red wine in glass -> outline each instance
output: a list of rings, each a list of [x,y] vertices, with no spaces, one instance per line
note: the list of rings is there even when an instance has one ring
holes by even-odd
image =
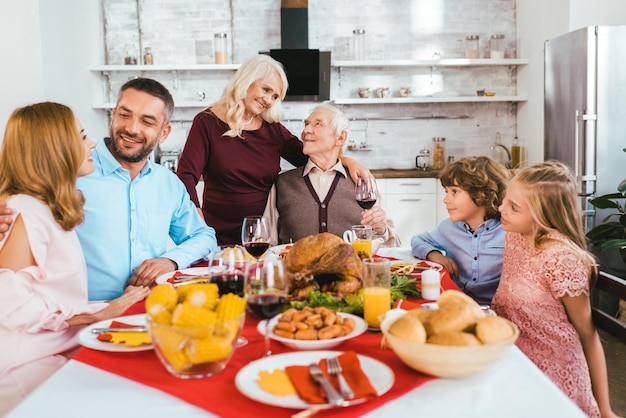
[[[244,284],[245,278],[243,274],[234,272],[225,272],[211,275],[210,282],[217,284],[218,288],[218,292],[220,296],[230,293],[236,294],[241,297],[244,297]]]
[[[377,200],[375,199],[377,198],[371,198],[369,199],[361,200],[357,200],[358,205],[362,208],[366,210],[371,209],[375,204]]]
[[[255,242],[245,242],[243,245],[246,250],[254,257],[258,259],[266,252],[270,245],[270,242],[253,241]]]
[[[247,301],[249,309],[257,316],[264,319],[271,318],[281,313],[288,300],[285,294],[281,294],[266,293],[264,294],[257,294],[248,296]]]
[[[377,186],[373,177],[367,181],[363,179],[359,179],[356,188],[356,200],[360,207],[366,210],[371,209],[375,204],[377,200]]]

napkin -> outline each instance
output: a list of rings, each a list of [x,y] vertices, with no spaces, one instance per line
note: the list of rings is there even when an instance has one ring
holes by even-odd
[[[355,399],[365,398],[370,399],[378,396],[376,390],[371,384],[367,376],[361,368],[359,359],[356,353],[352,351],[348,351],[343,353],[338,357],[343,370],[343,376],[355,394]],[[292,366],[287,366],[285,370],[294,385],[299,396],[304,401],[311,404],[323,404],[328,403],[325,393],[322,387],[314,381],[310,375],[308,365],[296,365]],[[338,378],[327,373],[326,360],[322,359],[319,364],[327,378],[335,388],[339,391],[340,388]]]

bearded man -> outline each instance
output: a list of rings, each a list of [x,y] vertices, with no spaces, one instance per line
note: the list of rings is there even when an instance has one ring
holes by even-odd
[[[157,143],[163,143],[173,128],[170,122],[174,109],[174,101],[168,90],[154,79],[138,78],[129,81],[121,87],[111,118],[110,135],[98,144],[92,154],[95,172],[78,180],[77,186],[85,196],[85,222],[76,228],[85,257],[88,270],[88,291],[90,300],[109,300],[119,297],[128,285],[151,286],[159,275],[188,266],[217,248],[214,228],[208,227],[200,216],[182,183],[174,173],[148,159]],[[168,236],[176,245],[168,250]]]

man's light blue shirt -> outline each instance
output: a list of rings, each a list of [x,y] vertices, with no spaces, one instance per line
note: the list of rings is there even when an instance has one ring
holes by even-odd
[[[480,304],[489,305],[498,286],[501,274],[505,235],[499,220],[489,219],[479,226],[475,231],[471,231],[468,225],[464,222],[452,222],[449,218],[440,223],[436,229],[416,235],[411,240],[412,255],[425,260],[428,253],[435,250],[443,252],[457,264],[459,271],[459,276],[456,282],[463,291],[474,299]]]
[[[120,165],[107,148],[105,139],[91,152],[96,172],[78,179],[77,186],[85,196],[85,222],[76,228],[88,269],[88,288],[89,300],[109,300],[119,297],[127,286],[127,281],[143,261],[154,258],[165,257],[175,262],[180,270],[218,248],[214,229],[208,226],[199,215],[183,184],[176,175],[161,165],[149,161],[132,181],[129,172]],[[167,251],[168,236],[177,245]]]

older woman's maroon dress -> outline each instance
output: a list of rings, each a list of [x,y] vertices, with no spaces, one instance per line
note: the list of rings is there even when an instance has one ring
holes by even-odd
[[[243,132],[242,137],[234,137],[222,136],[228,129],[228,125],[222,121],[210,110],[205,110],[195,117],[178,165],[177,174],[182,181],[195,204],[200,207],[195,187],[201,177],[204,181],[202,209],[206,223],[215,229],[219,244],[234,244],[241,243],[241,227],[244,216],[263,214],[270,189],[280,171],[280,160],[281,156],[295,166],[305,165],[307,158],[302,152],[302,142],[280,123],[264,123],[258,130]]]

